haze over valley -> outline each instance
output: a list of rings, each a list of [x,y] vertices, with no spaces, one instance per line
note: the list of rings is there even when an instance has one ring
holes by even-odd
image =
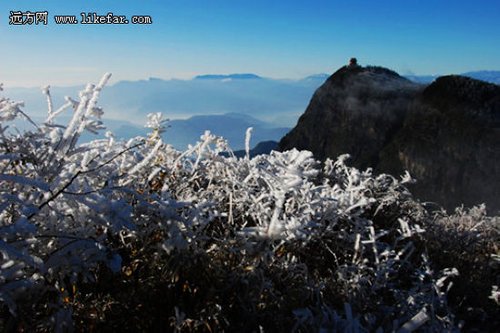
[[[247,127],[254,127],[252,146],[262,141],[278,141],[296,124],[299,117],[305,110],[314,92],[331,74],[322,73],[308,76],[298,80],[265,78],[254,74],[215,74],[199,75],[190,80],[166,80],[155,78],[136,81],[119,81],[105,89],[99,102],[105,112],[103,118],[107,129],[114,133],[116,137],[126,139],[139,135],[145,135],[147,130],[144,126],[147,114],[159,112],[171,120],[169,128],[165,134],[165,140],[178,149],[183,149],[198,140],[206,129],[227,139],[234,150],[244,149],[244,134]],[[24,88],[6,86],[4,90],[11,98],[24,101],[27,113],[35,119],[41,121],[47,112],[47,100],[38,87]],[[55,105],[63,105],[65,95],[74,98],[83,86],[55,87],[50,89]],[[462,74],[493,83],[500,83],[500,71],[478,71]],[[438,75],[428,76],[407,75],[410,80],[424,84],[432,82]],[[89,140],[101,137],[87,133],[82,139]],[[16,121],[17,126],[21,128],[30,128],[27,123]]]

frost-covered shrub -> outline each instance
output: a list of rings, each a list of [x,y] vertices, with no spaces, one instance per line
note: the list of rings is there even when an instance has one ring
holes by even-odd
[[[426,227],[425,239],[427,248],[432,259],[434,267],[441,269],[445,267],[456,267],[460,273],[460,277],[456,279],[449,295],[450,301],[455,305],[464,304],[468,306],[456,306],[457,315],[467,322],[484,322],[490,317],[488,325],[500,325],[499,312],[494,286],[500,284],[500,267],[498,257],[500,253],[500,217],[489,217],[486,213],[486,209],[483,205],[469,209],[457,208],[453,214],[449,215],[443,212],[438,212]]]
[[[452,282],[461,276],[460,260],[433,263],[439,249],[427,230],[433,230],[429,215],[404,187],[412,178],[407,174],[400,180],[388,175],[376,175],[347,166],[345,155],[321,165],[310,152],[297,150],[239,159],[234,156],[225,140],[208,132],[184,152],[177,151],[161,140],[166,120],[159,114],[150,115],[148,126],[153,132],[146,138],[134,138],[126,142],[116,141],[110,132],[105,139],[79,145],[78,140],[83,131],[103,131],[97,99],[109,76],[107,74],[97,86],[88,85],[77,102],[69,97],[60,109],[54,111],[48,87],[43,91],[50,103],[47,121],[22,134],[7,130],[8,121],[27,116],[21,109],[23,104],[0,98],[0,303],[0,328],[10,330],[25,328],[32,330],[117,330],[126,327],[136,331],[330,331],[455,330],[457,322],[448,303],[448,293],[453,291]],[[57,124],[57,115],[72,109],[73,115],[69,124]],[[442,227],[440,237],[452,237],[454,231]],[[489,302],[492,288],[491,283],[485,291]]]

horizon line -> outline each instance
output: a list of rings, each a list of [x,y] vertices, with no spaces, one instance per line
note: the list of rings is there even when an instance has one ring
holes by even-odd
[[[162,81],[182,81],[187,82],[199,79],[202,80],[222,80],[226,79],[235,80],[248,80],[263,79],[279,81],[299,81],[318,76],[331,76],[336,70],[331,73],[314,73],[301,77],[296,78],[284,77],[275,77],[262,75],[252,72],[240,72],[218,73],[202,73],[187,77],[163,77],[151,76],[143,78],[133,79],[121,79],[109,85],[112,86],[122,82],[135,82],[159,80]],[[471,70],[459,73],[421,74],[417,74],[410,72],[403,74],[395,70],[391,69],[403,77],[438,77],[448,75],[461,75],[470,73],[487,72],[500,72],[500,70],[490,69],[485,69]],[[24,86],[20,85],[6,85],[4,82],[0,81],[0,85],[4,88],[0,91],[7,89],[28,89],[41,88],[48,85],[28,85]],[[87,82],[63,84],[48,84],[52,88],[68,88],[84,86],[90,83],[97,83],[98,79],[93,82]],[[254,75],[254,78],[229,78],[231,76],[236,76],[238,75]],[[208,78],[208,76],[217,76],[228,77],[228,78]],[[364,67],[368,67],[372,66],[379,67],[383,67],[385,66],[371,65],[361,66]],[[337,70],[343,67],[342,65]],[[207,78],[202,77],[207,76]]]

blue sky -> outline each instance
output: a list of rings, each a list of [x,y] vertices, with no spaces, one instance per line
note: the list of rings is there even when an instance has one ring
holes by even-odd
[[[484,69],[500,70],[500,0],[459,1],[417,0],[310,1],[212,0],[53,0],[9,1],[5,0],[0,2],[0,81],[9,86],[67,85],[94,82],[105,72],[113,72],[113,82],[124,79],[135,80],[151,77],[170,78],[189,78],[197,74],[247,72],[275,78],[298,78],[317,73],[330,73],[346,63],[349,57],[356,56],[362,64],[383,65],[404,74],[445,74]],[[153,25],[55,25],[53,15],[78,15],[82,12],[113,13],[120,15],[151,15]],[[9,15],[11,11],[49,11],[49,24],[45,26],[9,26]]]

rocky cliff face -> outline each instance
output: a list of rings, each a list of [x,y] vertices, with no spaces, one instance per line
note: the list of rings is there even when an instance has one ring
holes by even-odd
[[[411,191],[423,201],[434,201],[450,209],[461,204],[470,205],[486,202],[491,213],[497,213],[500,207],[500,86],[460,76],[441,77],[428,86],[419,85],[411,82],[390,70],[378,67],[350,67],[346,66],[334,73],[315,93],[306,111],[299,120],[296,127],[279,142],[279,149],[286,150],[293,147],[310,150],[320,159],[334,158],[343,153],[350,153],[352,165],[360,168],[373,167],[376,172],[400,174],[407,169],[418,181]]]
[[[315,93],[306,111],[300,118],[296,127],[285,136],[280,142],[279,149],[286,150],[294,147],[312,151],[317,158],[335,157],[344,153],[350,153],[355,166],[364,168],[378,165],[382,149],[390,142],[397,131],[401,126],[408,110],[408,105],[418,92],[421,87],[390,70],[378,67],[346,67],[340,69],[329,78]]]
[[[409,170],[419,181],[412,191],[419,198],[438,202],[449,208],[461,204],[470,205],[486,202],[491,214],[500,210],[500,87],[495,85],[460,76],[446,76],[438,79],[426,88],[409,107],[409,111],[402,128],[398,132],[387,151],[398,151],[398,160],[401,164],[401,168]],[[390,166],[381,163],[379,168],[383,170]]]

